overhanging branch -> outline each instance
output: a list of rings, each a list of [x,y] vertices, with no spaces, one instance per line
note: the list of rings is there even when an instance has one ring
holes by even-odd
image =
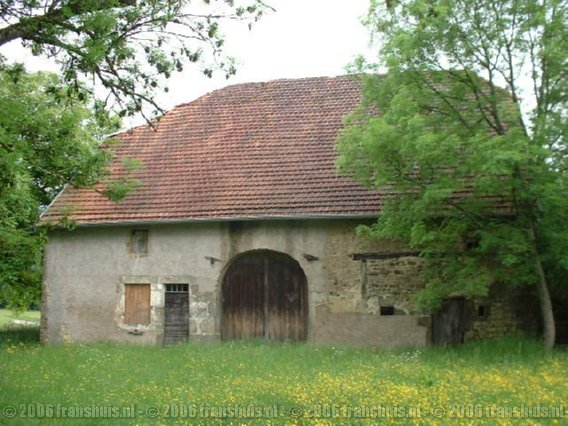
[[[72,0],[55,9],[49,9],[47,13],[30,17],[23,17],[17,22],[0,29],[0,46],[17,39],[32,40],[38,38],[38,29],[53,26],[61,25],[68,21],[72,18],[83,14],[136,5],[136,0],[98,0],[92,1]]]

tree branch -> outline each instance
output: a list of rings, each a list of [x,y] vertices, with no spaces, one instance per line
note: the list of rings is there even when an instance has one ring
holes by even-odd
[[[135,0],[100,0],[92,1],[72,0],[65,4],[58,4],[59,8],[49,8],[46,14],[28,17],[24,17],[19,21],[6,27],[0,29],[0,46],[17,39],[30,40],[37,39],[39,29],[48,26],[60,26],[72,18],[86,13],[102,11],[110,9],[137,5]]]

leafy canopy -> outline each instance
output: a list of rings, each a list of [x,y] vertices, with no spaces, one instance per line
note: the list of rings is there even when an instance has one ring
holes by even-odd
[[[443,298],[454,295],[485,296],[491,283],[498,282],[514,285],[539,281],[539,265],[544,263],[546,276],[568,268],[568,231],[564,224],[568,218],[568,190],[566,178],[566,144],[568,108],[568,6],[565,1],[505,0],[402,0],[383,3],[373,0],[365,23],[380,48],[379,63],[372,64],[359,63],[358,72],[387,70],[386,76],[364,75],[363,105],[347,120],[347,126],[339,141],[339,169],[371,187],[381,189],[388,186],[399,194],[389,200],[375,225],[361,230],[377,237],[401,239],[420,252],[425,261],[426,287],[417,297],[419,305],[437,307]]]
[[[93,185],[104,171],[110,157],[108,151],[98,149],[103,136],[117,129],[118,122],[102,115],[93,114],[86,96],[81,92],[70,95],[67,86],[61,84],[57,75],[45,73],[28,74],[20,65],[6,65],[0,61],[0,162],[0,300],[8,303],[17,308],[27,307],[31,303],[38,302],[42,265],[42,254],[46,231],[36,226],[39,213],[68,182],[80,187]],[[117,197],[116,188],[123,186],[125,181],[107,185],[109,196]]]
[[[0,209],[0,300],[20,309],[38,301],[41,276],[42,251],[45,240],[45,231],[36,227],[39,212],[49,204],[66,183],[81,187],[91,187],[104,173],[110,157],[110,150],[99,149],[103,136],[117,129],[118,121],[110,118],[109,108],[122,116],[140,113],[149,121],[148,106],[157,114],[161,111],[154,99],[157,90],[167,91],[166,81],[175,72],[182,71],[187,63],[200,64],[206,76],[211,76],[214,70],[222,70],[228,77],[236,72],[233,61],[223,53],[224,39],[220,24],[228,20],[243,21],[251,25],[269,8],[258,0],[0,0],[0,47],[17,39],[36,55],[43,55],[57,59],[61,69],[60,76],[45,73],[29,74],[20,65],[8,65],[0,55]],[[103,182],[104,194],[112,199],[119,200],[137,185],[137,181],[129,178],[128,174],[115,182]],[[125,159],[125,169],[132,172],[138,165],[136,159]],[[95,89],[103,87],[104,96],[94,101]]]
[[[153,98],[157,90],[167,90],[165,82],[173,73],[182,71],[186,63],[201,63],[205,74],[211,76],[215,69],[222,69],[228,77],[236,72],[232,59],[223,55],[224,37],[221,31],[221,22],[228,20],[236,20],[251,23],[260,18],[267,8],[260,0],[51,0],[0,0],[0,18],[4,24],[0,31],[0,47],[10,41],[20,39],[35,54],[57,58],[62,68],[62,76],[69,90],[79,89],[78,81],[85,77],[104,86],[106,96],[96,105],[100,108],[110,105],[123,114],[145,113],[145,106],[150,106],[161,112]]]

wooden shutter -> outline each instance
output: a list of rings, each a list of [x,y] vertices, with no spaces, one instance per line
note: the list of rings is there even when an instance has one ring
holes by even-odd
[[[127,324],[150,324],[151,313],[150,298],[150,284],[125,284],[125,303],[124,322]]]

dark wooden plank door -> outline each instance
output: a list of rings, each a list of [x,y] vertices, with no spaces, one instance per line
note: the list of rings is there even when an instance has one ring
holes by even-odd
[[[444,300],[439,310],[432,315],[432,343],[438,345],[450,345],[463,343],[467,324],[466,311],[466,304],[464,298],[452,298]]]
[[[175,285],[166,285],[165,300],[165,316],[164,339],[164,344],[171,344],[187,340],[189,336],[189,293],[186,285],[173,284]]]
[[[261,338],[275,340],[305,340],[307,336],[307,288],[305,275],[297,262],[290,257],[281,253],[266,251],[255,251],[243,255],[230,266],[223,280],[222,295],[221,333],[223,339],[246,338]]]
[[[307,336],[307,299],[304,273],[296,263],[291,263],[283,258],[276,258],[269,262],[267,273],[268,295],[267,307],[268,317],[268,338],[275,340],[295,340],[299,341],[306,340]]]
[[[236,338],[249,338],[264,337],[264,326],[265,318],[263,297],[265,274],[265,261],[264,257],[246,256],[237,260],[229,269],[225,275],[222,292],[222,337],[227,339]]]

